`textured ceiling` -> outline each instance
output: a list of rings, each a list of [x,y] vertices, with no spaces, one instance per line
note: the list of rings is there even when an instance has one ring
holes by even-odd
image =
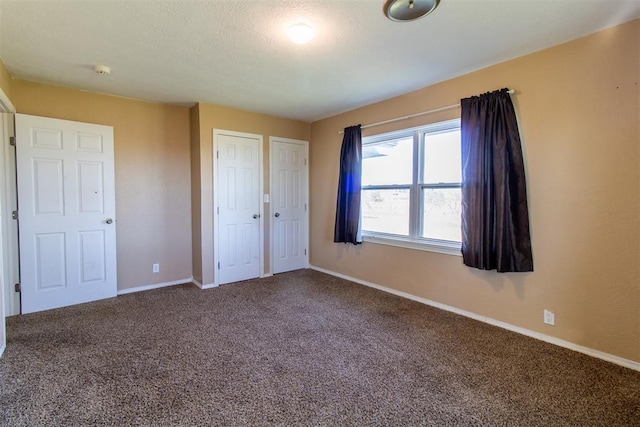
[[[105,0],[83,1],[22,1],[0,0],[0,56],[13,77],[145,100],[190,105],[196,102],[206,102],[310,122],[416,89],[585,35],[640,16],[640,0],[442,0],[437,10],[425,18],[407,23],[387,21],[382,12],[383,0],[291,0],[127,1]],[[306,22],[316,30],[316,37],[306,45],[297,45],[286,39],[285,28],[296,22]],[[91,70],[94,64],[105,64],[113,68],[110,76],[100,76]]]

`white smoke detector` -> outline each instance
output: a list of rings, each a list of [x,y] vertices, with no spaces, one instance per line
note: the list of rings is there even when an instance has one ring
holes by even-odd
[[[109,75],[111,71],[110,67],[103,65],[98,64],[93,67],[93,69],[97,74],[104,75]]]

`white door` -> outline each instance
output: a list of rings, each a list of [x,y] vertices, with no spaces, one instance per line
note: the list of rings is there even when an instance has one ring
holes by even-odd
[[[114,180],[113,127],[18,114],[16,114],[16,142],[19,224],[21,294],[22,314],[117,296],[116,270],[115,192]]]
[[[307,160],[308,146],[307,142],[280,138],[270,138],[271,176],[271,182],[272,248],[272,270],[274,274],[308,267],[307,243],[308,239],[308,186],[307,182],[308,172]]]
[[[217,284],[223,284],[260,277],[262,253],[261,248],[261,172],[261,157],[262,137],[257,135],[215,130],[214,135],[215,176],[214,197],[217,218],[214,239],[216,236]]]

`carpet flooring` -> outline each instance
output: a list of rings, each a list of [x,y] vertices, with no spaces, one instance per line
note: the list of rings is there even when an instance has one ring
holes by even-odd
[[[0,426],[130,426],[562,426],[640,426],[640,373],[613,364],[308,269],[202,291],[189,284],[121,296],[117,298],[7,319],[8,346],[0,362]]]

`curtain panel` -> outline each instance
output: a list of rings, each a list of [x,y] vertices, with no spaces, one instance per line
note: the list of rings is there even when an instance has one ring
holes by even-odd
[[[524,272],[533,271],[533,264],[524,168],[520,137],[514,108],[507,88],[497,91],[461,100],[462,193],[462,252],[464,264],[474,268],[504,272]]]
[[[362,243],[361,232],[361,185],[362,163],[362,147],[361,126],[357,125],[345,128],[340,157],[340,169],[334,235],[334,242],[358,244]]]

